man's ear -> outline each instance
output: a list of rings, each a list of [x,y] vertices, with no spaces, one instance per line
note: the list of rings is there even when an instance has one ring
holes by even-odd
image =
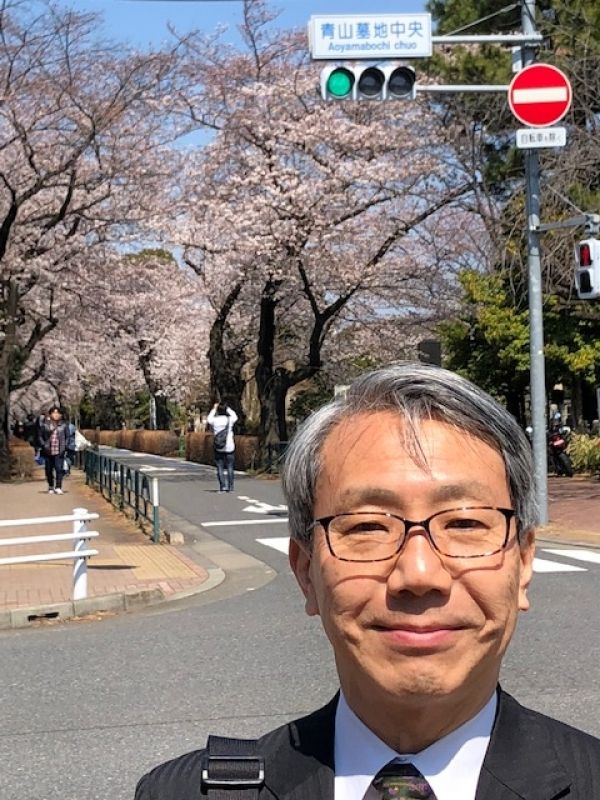
[[[312,561],[310,548],[310,544],[300,543],[297,539],[291,538],[289,544],[289,560],[291,568],[302,591],[305,597],[305,610],[308,616],[314,616],[319,614],[318,605],[311,575],[311,567]]]
[[[530,584],[533,572],[533,563],[535,552],[535,531],[532,529],[525,534],[520,546],[520,564],[519,587],[519,611],[527,611],[530,606],[529,599],[527,595],[527,591]]]

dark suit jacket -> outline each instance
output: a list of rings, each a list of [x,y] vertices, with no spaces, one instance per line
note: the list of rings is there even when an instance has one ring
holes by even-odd
[[[600,800],[600,740],[541,714],[522,707],[514,698],[500,690],[497,717],[477,788],[476,800],[596,800]],[[337,696],[328,705],[308,716],[289,723],[263,736],[259,741],[259,751],[265,758],[265,783],[260,793],[261,800],[334,800],[333,739]],[[142,778],[137,787],[135,800],[193,800],[206,795],[201,790],[201,758],[203,751],[195,751],[159,766]]]

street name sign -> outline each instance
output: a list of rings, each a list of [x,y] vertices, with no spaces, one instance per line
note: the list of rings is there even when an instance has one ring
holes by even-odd
[[[553,125],[563,118],[570,107],[572,99],[572,91],[570,82],[564,73],[556,67],[546,64],[536,63],[523,68],[513,79],[508,90],[508,102],[513,115],[522,123],[531,127],[543,127]]]
[[[563,127],[547,127],[542,129],[538,128],[521,128],[516,131],[516,144],[518,149],[531,149],[540,148],[563,147],[566,143],[566,129]]]
[[[309,46],[312,58],[316,60],[327,59],[392,59],[430,57],[432,53],[431,14],[414,13],[410,14],[322,15],[314,15],[310,17],[308,28]]]

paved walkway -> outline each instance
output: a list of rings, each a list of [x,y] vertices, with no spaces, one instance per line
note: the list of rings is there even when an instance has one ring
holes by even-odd
[[[35,480],[20,483],[0,484],[0,520],[71,514],[76,507],[99,513],[99,519],[88,523],[89,530],[99,530],[100,536],[90,541],[89,546],[100,552],[88,562],[88,596],[92,602],[81,606],[90,610],[102,610],[101,598],[110,598],[112,602],[104,602],[108,610],[118,610],[192,593],[203,588],[209,577],[209,571],[185,554],[185,549],[164,544],[155,545],[139,528],[94,491],[86,487],[82,473],[76,471],[64,481],[64,496],[49,495],[41,469]],[[0,620],[0,627],[10,627],[10,610],[26,607],[30,610],[71,601],[73,560],[65,560],[23,565],[0,566],[0,613],[4,612],[4,625]],[[55,533],[65,533],[72,530],[72,522],[52,525],[0,528],[0,539]],[[0,547],[0,557],[51,552],[64,552],[72,549],[72,542],[58,542],[26,547],[9,545]]]
[[[538,538],[547,538],[569,542],[600,546],[600,480],[576,476],[572,478],[549,477],[549,524],[540,530]]]

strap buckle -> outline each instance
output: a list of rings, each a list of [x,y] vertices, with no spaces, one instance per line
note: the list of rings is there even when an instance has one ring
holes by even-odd
[[[205,755],[203,761],[201,775],[201,779],[203,784],[208,787],[229,787],[236,786],[241,788],[246,787],[260,787],[264,782],[265,773],[264,770],[264,760],[261,756],[255,755],[236,755]],[[243,762],[244,766],[251,767],[251,761],[255,764],[254,774],[244,776],[230,777],[221,776],[217,775],[211,776],[211,763],[218,773],[219,765],[224,762],[228,762],[232,763]],[[230,776],[232,770],[228,770]]]

